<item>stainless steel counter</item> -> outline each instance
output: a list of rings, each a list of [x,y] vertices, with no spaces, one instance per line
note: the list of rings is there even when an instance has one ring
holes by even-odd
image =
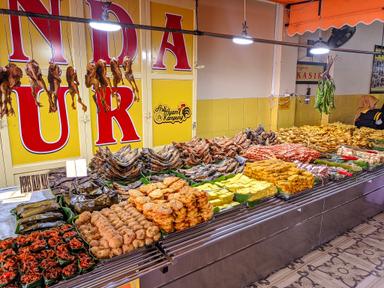
[[[384,168],[373,172],[363,173],[356,177],[329,184],[315,189],[292,200],[287,201],[272,199],[251,209],[244,207],[218,216],[212,221],[191,230],[172,234],[160,242],[158,246],[103,263],[92,272],[75,278],[69,281],[60,282],[56,287],[116,287],[140,276],[141,287],[147,288],[158,287],[182,288],[211,287],[240,287],[267,276],[274,271],[286,265],[295,258],[302,256],[311,250],[384,210]]]

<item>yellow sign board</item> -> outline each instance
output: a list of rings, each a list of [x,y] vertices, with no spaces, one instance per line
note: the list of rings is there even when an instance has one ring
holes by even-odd
[[[152,84],[153,92],[152,104],[153,108],[153,145],[158,146],[164,145],[172,143],[172,141],[179,142],[189,141],[192,137],[192,119],[191,115],[192,111],[193,80],[153,80]]]

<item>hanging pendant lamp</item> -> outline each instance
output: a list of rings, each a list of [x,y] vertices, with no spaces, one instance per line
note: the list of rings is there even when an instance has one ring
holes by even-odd
[[[238,36],[236,36],[232,39],[233,43],[240,45],[249,45],[253,43],[255,43],[254,42],[251,36],[248,35],[248,28],[246,18],[246,0],[244,0],[244,16],[243,18],[244,20],[242,24],[242,31],[240,35]]]
[[[113,32],[118,31],[121,29],[121,25],[116,23],[112,23],[104,22],[105,21],[109,21],[108,11],[110,6],[111,6],[112,2],[106,1],[108,2],[103,2],[103,6],[102,7],[103,11],[101,17],[101,21],[91,21],[89,24],[92,29],[108,32]]]

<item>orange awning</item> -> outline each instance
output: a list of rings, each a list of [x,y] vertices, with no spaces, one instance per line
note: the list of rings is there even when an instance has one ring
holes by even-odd
[[[315,32],[317,29],[326,30],[330,28],[340,28],[345,25],[351,26],[355,26],[360,23],[368,25],[375,21],[384,21],[384,0],[322,0],[320,5],[320,1],[315,1],[307,2],[291,0],[276,0],[274,1],[283,4],[294,4],[290,6],[288,33],[288,35],[292,36],[296,34],[302,34],[306,32]]]

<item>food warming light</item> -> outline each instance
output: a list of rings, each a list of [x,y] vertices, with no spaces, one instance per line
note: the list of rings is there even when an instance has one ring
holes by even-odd
[[[330,52],[330,48],[328,46],[325,42],[321,40],[321,37],[318,41],[317,40],[311,49],[310,48],[310,53],[314,55],[321,55],[328,54]]]

